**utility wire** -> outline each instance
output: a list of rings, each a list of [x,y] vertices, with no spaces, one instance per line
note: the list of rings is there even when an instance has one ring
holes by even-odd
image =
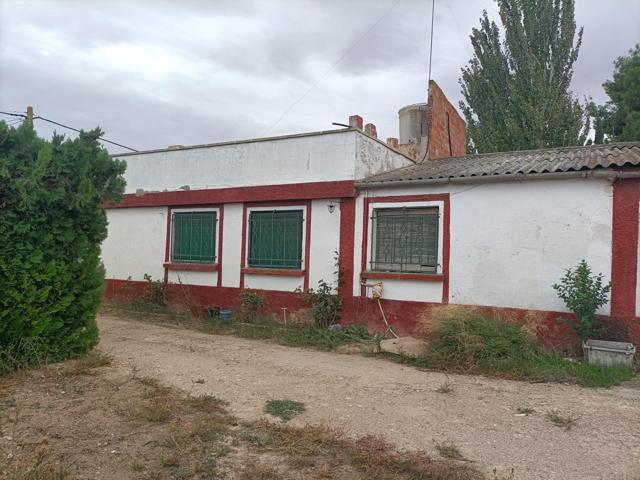
[[[81,130],[60,123],[46,118],[41,116],[34,116],[33,119],[37,119],[60,126],[61,127],[77,132],[81,132]],[[106,139],[102,137],[98,137],[99,140],[104,142],[118,146],[129,150],[134,152],[138,152],[138,150],[132,148],[112,141]],[[27,115],[20,113],[13,113],[2,111],[0,111],[0,114],[3,114],[16,117],[20,117],[24,119],[28,119]]]
[[[81,132],[81,130],[68,126],[40,116],[35,116],[34,119],[38,119],[72,130],[77,132]],[[105,139],[102,137],[98,137],[101,141],[115,145],[129,150],[134,152],[138,152],[138,150],[132,148],[112,141]]]
[[[434,23],[435,1],[436,0],[432,0],[431,25],[430,37],[429,48],[428,76],[427,93],[427,108],[428,108],[430,81],[431,81],[432,61],[433,41]],[[424,162],[428,155],[429,147],[429,131],[426,138],[425,152],[423,157],[422,162]],[[427,112],[428,117],[430,112]]]
[[[261,136],[265,136],[282,121],[283,118],[313,90],[328,74],[332,72],[335,67],[354,49],[382,20],[399,4],[401,0],[397,0],[394,4],[377,19],[355,42],[351,44],[335,62],[331,65],[329,69],[314,82],[306,92],[289,106],[282,114],[275,123],[265,130]]]

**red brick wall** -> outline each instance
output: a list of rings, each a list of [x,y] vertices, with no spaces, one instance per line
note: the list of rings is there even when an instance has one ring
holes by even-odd
[[[431,80],[429,84],[428,113],[427,121],[428,123],[428,145],[429,151],[428,158],[431,159],[454,156],[461,156],[466,154],[467,148],[466,124],[455,108],[449,101],[435,81]]]

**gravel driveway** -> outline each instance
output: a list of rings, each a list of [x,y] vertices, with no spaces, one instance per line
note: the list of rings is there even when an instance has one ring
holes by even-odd
[[[561,384],[536,384],[462,375],[449,375],[449,381],[455,390],[450,395],[435,391],[448,379],[444,374],[421,371],[382,359],[306,350],[228,336],[219,336],[144,323],[111,314],[102,314],[98,320],[101,331],[101,349],[115,356],[116,362],[136,367],[139,376],[150,376],[196,394],[208,393],[228,401],[233,414],[243,419],[253,420],[262,417],[266,400],[287,398],[304,402],[308,410],[291,424],[326,423],[355,436],[370,434],[380,435],[402,448],[428,451],[436,456],[435,443],[449,442],[457,445],[466,457],[488,472],[508,473],[513,467],[515,479],[574,480],[597,479],[640,480],[640,390],[636,388],[589,389]],[[553,425],[545,416],[550,411],[579,418],[575,427],[568,431]],[[528,416],[518,415],[517,408],[532,408],[536,412]]]

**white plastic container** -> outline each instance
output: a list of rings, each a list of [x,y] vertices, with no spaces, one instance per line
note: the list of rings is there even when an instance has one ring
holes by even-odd
[[[584,356],[588,363],[593,364],[601,364],[609,366],[625,366],[630,367],[633,365],[633,361],[636,350],[635,346],[630,343],[599,340],[588,340],[582,344]]]

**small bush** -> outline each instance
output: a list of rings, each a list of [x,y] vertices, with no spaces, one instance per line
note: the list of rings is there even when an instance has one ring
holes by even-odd
[[[634,369],[593,365],[583,362],[570,361],[554,353],[548,353],[539,349],[532,336],[520,325],[480,314],[479,310],[472,308],[458,307],[439,311],[435,318],[428,320],[428,326],[432,330],[428,356],[413,362],[446,370],[463,371],[475,371],[509,378],[538,381],[570,382],[592,387],[607,387],[632,378]]]
[[[254,322],[256,321],[258,313],[264,303],[264,299],[251,290],[246,289],[241,292],[240,297],[240,301],[243,313],[244,321]]]
[[[309,289],[306,294],[307,300],[311,306],[310,311],[317,326],[322,327],[326,327],[339,322],[341,316],[342,304],[342,300],[337,294],[334,288],[323,280],[319,280],[317,289]]]
[[[602,334],[602,327],[595,322],[595,314],[598,309],[607,303],[611,284],[603,284],[603,274],[594,275],[584,259],[573,269],[568,269],[560,282],[553,285],[559,296],[565,303],[568,309],[574,313],[578,322],[572,325],[578,336],[583,340],[593,338]]]
[[[454,365],[464,368],[471,368],[478,365],[489,366],[506,359],[517,359],[529,357],[535,352],[536,348],[533,339],[519,326],[483,316],[472,310],[464,314],[453,317],[441,323],[436,331],[431,347],[435,353],[449,365]]]

